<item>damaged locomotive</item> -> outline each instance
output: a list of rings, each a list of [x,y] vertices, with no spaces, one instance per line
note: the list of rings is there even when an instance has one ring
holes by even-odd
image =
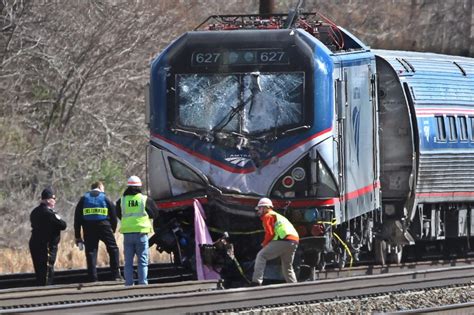
[[[271,198],[278,210],[292,221],[302,240],[295,260],[301,281],[312,277],[304,268],[311,270],[322,269],[329,263],[342,267],[364,255],[381,264],[401,261],[404,248],[418,244],[462,252],[469,248],[474,234],[473,204],[474,196],[474,59],[428,53],[376,50],[370,48],[349,32],[316,13],[292,14],[212,16],[194,30],[183,34],[163,50],[152,62],[147,97],[147,120],[150,130],[150,139],[147,151],[147,171],[150,196],[162,211],[152,241],[162,250],[173,253],[177,263],[192,266],[194,248],[193,203],[196,199],[203,205],[209,230],[216,239],[226,231],[244,270],[248,270],[260,246],[263,230],[253,208],[262,195]],[[269,267],[265,277],[278,278],[278,268]]]

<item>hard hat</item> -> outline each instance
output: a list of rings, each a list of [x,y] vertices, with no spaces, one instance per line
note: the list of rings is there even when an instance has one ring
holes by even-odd
[[[142,186],[142,183],[139,177],[137,176],[130,176],[127,182],[127,186],[131,186],[140,187]]]
[[[273,208],[273,204],[271,200],[268,198],[261,198],[258,203],[256,207],[255,206],[255,210],[258,210],[258,206],[259,207],[263,206]]]

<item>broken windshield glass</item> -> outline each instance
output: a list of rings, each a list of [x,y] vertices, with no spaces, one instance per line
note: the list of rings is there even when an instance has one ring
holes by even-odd
[[[185,74],[177,75],[177,103],[178,111],[177,124],[182,127],[202,130],[207,132],[217,130],[249,134],[260,133],[284,126],[301,124],[303,120],[304,72],[282,73],[254,73],[224,74]]]
[[[217,124],[224,119],[227,112],[223,109],[233,108],[238,106],[240,99],[239,94],[239,80],[238,76],[232,75],[212,75],[193,74],[189,75],[178,75],[178,123],[180,126],[200,129],[209,131]],[[227,126],[226,130],[233,130],[237,129],[237,121],[235,120]]]

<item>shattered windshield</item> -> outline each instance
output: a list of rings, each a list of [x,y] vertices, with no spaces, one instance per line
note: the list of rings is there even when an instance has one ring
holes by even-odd
[[[177,124],[184,127],[209,131],[224,131],[250,134],[264,132],[278,127],[301,124],[303,120],[304,78],[304,72],[280,73],[264,73],[254,72],[252,73],[224,74],[183,74],[177,75],[177,105],[178,111]]]

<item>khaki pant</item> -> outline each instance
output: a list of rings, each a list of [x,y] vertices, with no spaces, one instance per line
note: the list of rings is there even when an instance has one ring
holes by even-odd
[[[266,264],[267,261],[280,257],[281,263],[282,273],[287,283],[296,283],[297,281],[292,265],[294,257],[298,244],[295,242],[280,240],[276,241],[272,241],[259,251],[256,258],[252,282],[261,284],[263,282],[263,278]]]

